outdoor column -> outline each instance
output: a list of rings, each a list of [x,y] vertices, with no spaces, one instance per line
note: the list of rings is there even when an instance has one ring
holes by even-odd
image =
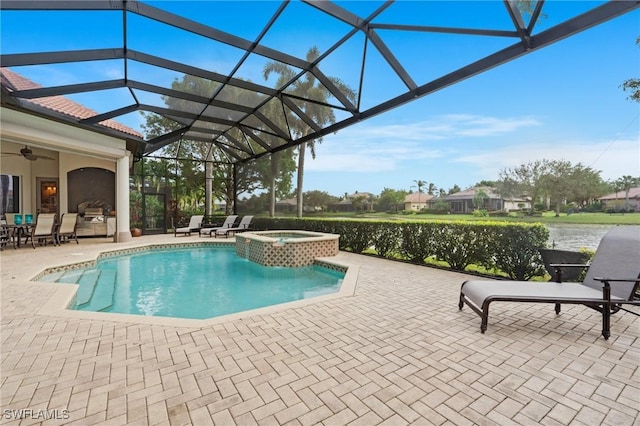
[[[117,231],[115,235],[115,242],[127,242],[132,240],[130,229],[129,181],[130,157],[131,153],[126,151],[125,155],[117,160],[116,179],[116,209]]]

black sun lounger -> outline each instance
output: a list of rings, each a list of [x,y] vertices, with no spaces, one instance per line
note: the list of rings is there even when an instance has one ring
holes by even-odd
[[[487,330],[490,303],[498,301],[540,303],[554,303],[556,314],[560,313],[561,304],[581,304],[596,310],[602,314],[602,335],[607,340],[610,335],[610,315],[621,310],[637,314],[621,307],[624,305],[640,305],[640,300],[634,298],[640,281],[640,226],[618,226],[613,228],[602,238],[592,262],[582,283],[565,283],[549,282],[469,280],[462,283],[459,301],[459,310],[466,304],[481,317],[481,333]]]

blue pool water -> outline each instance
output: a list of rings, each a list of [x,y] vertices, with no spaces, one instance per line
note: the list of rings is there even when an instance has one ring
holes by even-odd
[[[76,309],[80,310],[197,319],[208,318],[338,292],[345,273],[317,266],[296,268],[266,267],[236,256],[234,247],[200,247],[168,250],[152,250],[136,254],[101,259],[95,267],[55,273],[44,276],[42,281],[80,284],[77,294]]]

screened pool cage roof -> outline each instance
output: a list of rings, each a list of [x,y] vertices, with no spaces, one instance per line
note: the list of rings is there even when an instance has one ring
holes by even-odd
[[[137,155],[231,163],[241,163],[311,141],[444,88],[640,7],[638,1],[581,2],[531,1],[338,1],[155,1],[1,1],[2,51],[0,62],[4,72],[19,76],[34,84],[19,85],[2,75],[2,106],[123,138],[137,147]],[[90,114],[75,115],[51,106],[56,98],[63,97],[87,108]],[[114,121],[125,126],[107,125]]]

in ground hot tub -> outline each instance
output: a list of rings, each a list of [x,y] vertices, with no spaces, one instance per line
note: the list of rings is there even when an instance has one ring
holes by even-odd
[[[280,230],[276,231],[268,231],[246,232],[236,235],[236,251],[237,255],[262,265],[269,266],[299,267],[313,264],[315,258],[336,256],[339,251],[339,235],[307,231],[287,230]]]

